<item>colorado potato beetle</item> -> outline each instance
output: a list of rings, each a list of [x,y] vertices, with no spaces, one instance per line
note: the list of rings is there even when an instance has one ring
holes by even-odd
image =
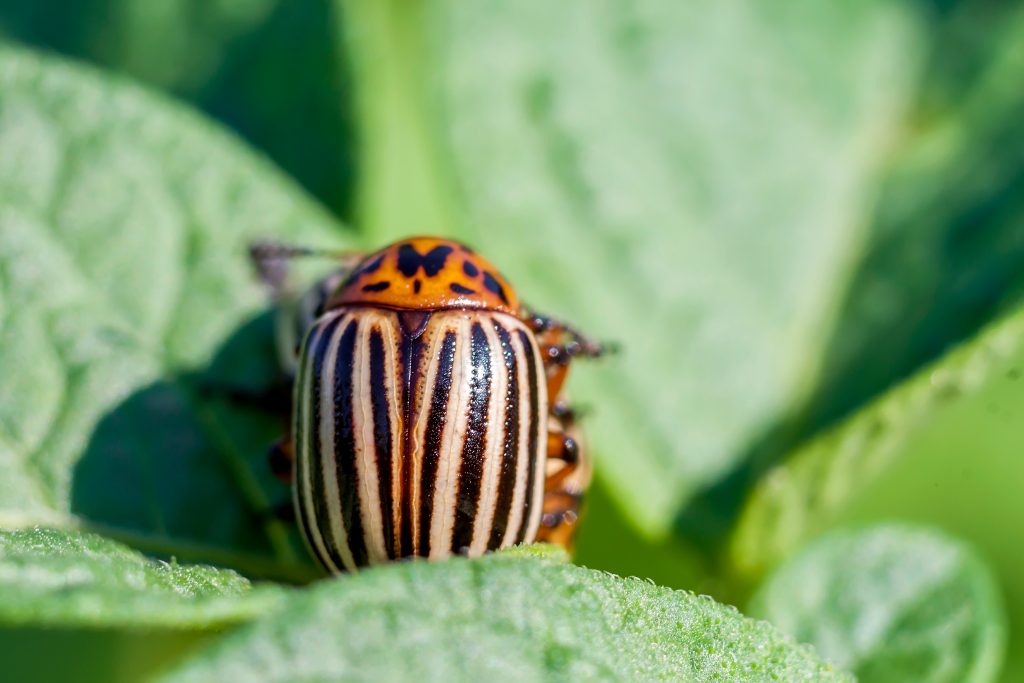
[[[294,385],[291,430],[273,450],[276,471],[292,482],[295,519],[310,550],[327,571],[339,572],[407,557],[441,558],[454,554],[477,556],[487,551],[536,540],[571,545],[581,500],[590,475],[572,413],[560,395],[571,359],[600,356],[605,349],[563,323],[535,313],[521,303],[514,289],[488,261],[458,241],[421,237],[402,240],[369,255],[337,255],[342,265],[295,302],[292,322],[282,327],[286,357]],[[286,259],[313,252],[259,244],[251,252],[260,274],[282,300],[289,300]]]

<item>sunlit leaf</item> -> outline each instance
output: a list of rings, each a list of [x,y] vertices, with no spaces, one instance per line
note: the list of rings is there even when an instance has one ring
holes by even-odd
[[[727,472],[799,398],[823,351],[824,331],[844,287],[872,196],[872,173],[910,91],[917,36],[901,8],[885,2],[673,2],[658,0],[631,3],[343,2],[360,102],[365,174],[360,206],[366,227],[381,238],[411,231],[444,230],[468,238],[505,270],[533,306],[577,322],[595,336],[621,341],[623,353],[595,370],[578,371],[573,396],[594,409],[590,439],[604,477],[626,511],[652,536],[666,531],[688,496]]]
[[[819,660],[809,648],[798,647],[765,623],[753,621],[711,599],[564,564],[501,555],[470,561],[458,559],[438,564],[417,562],[387,567],[323,583],[295,597],[285,608],[227,636],[167,676],[166,681],[290,681],[295,680],[540,681],[618,680],[627,681],[843,681],[851,679]]]
[[[79,520],[161,553],[210,559],[262,573],[306,565],[305,554],[266,513],[272,505],[287,498],[287,489],[273,481],[262,458],[268,443],[283,430],[283,418],[257,411],[237,409],[204,392],[208,383],[259,392],[275,379],[269,320],[258,317],[267,302],[247,261],[246,244],[258,235],[338,246],[346,242],[335,224],[287,180],[224,133],[166,101],[86,69],[6,47],[0,51],[0,372],[7,388],[0,396],[0,527],[69,523]]]
[[[800,641],[813,644],[823,657],[856,674],[859,683],[986,683],[997,679],[1005,645],[1005,615],[991,571],[971,550],[941,534],[923,529],[898,525],[881,525],[861,531],[832,533],[811,545],[774,572],[751,601],[750,613],[768,620]]]
[[[232,571],[199,565],[185,565],[152,560],[120,544],[93,534],[37,528],[18,530],[0,530],[0,626],[13,626],[169,627],[196,629],[210,629],[247,620],[273,609],[284,593],[281,589],[265,586],[254,589],[247,580]]]

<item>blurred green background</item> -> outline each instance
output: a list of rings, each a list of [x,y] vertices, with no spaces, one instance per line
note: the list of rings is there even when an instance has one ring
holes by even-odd
[[[587,413],[598,473],[576,558],[580,564],[705,593],[742,607],[765,574],[811,538],[833,527],[895,519],[936,526],[971,545],[995,572],[1009,619],[1009,643],[1002,681],[1024,679],[1024,553],[1017,542],[1024,513],[1023,345],[1012,325],[992,337],[989,324],[1020,317],[1024,267],[1024,4],[991,0],[874,2],[726,2],[546,3],[320,0],[1,1],[0,34],[4,41],[81,60],[194,108],[246,141],[326,209],[253,209],[225,221],[250,221],[253,235],[275,229],[271,215],[318,225],[291,230],[325,244],[373,246],[400,235],[438,232],[469,240],[501,266],[535,306],[577,321],[599,337],[619,340],[625,351],[600,368],[580,368],[570,388]],[[226,564],[253,576],[303,577],[301,553],[244,518],[246,485],[272,496],[281,493],[262,471],[240,486],[221,471],[195,484],[216,439],[185,410],[159,413],[203,373],[254,381],[267,376],[269,326],[254,286],[245,290],[246,327],[220,329],[193,347],[164,329],[174,377],[142,374],[129,399],[109,401],[86,427],[91,447],[74,451],[75,482],[64,509],[149,552]],[[85,632],[59,632],[62,652],[86,651],[98,678],[132,677],[204,639],[188,633],[142,639],[155,653],[141,656],[134,631]],[[153,500],[108,502],[100,492],[112,479],[131,490],[131,465],[111,472],[114,446],[143,443],[133,429],[163,414],[167,453],[188,453],[186,475],[168,471]],[[215,420],[254,472],[275,426],[215,405]],[[188,498],[223,502],[230,519],[211,531],[178,504]],[[3,651],[32,652],[32,632],[5,635]],[[149,543],[149,507],[160,508],[162,543]],[[115,215],[126,226],[151,217],[135,205]],[[220,543],[246,552],[221,558],[207,551]],[[0,95],[0,114],[12,116],[18,100]],[[945,354],[963,344],[971,351],[950,366]]]

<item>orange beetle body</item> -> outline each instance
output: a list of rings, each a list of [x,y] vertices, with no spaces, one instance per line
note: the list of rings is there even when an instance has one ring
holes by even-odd
[[[398,242],[368,256],[361,262],[327,303],[327,310],[345,304],[366,304],[396,309],[435,310],[455,308],[484,309],[519,314],[520,302],[514,290],[491,263],[464,245],[450,240],[427,237],[417,237]]]
[[[349,264],[318,283],[299,303],[289,340],[303,339],[290,366],[295,370],[292,431],[275,449],[274,470],[293,483],[294,516],[312,554],[331,573],[408,557],[442,558],[454,554],[474,555],[515,544],[543,540],[570,546],[589,473],[571,411],[559,397],[569,363],[576,355],[597,356],[603,349],[560,322],[528,312],[509,283],[490,262],[457,241],[428,237],[404,239]],[[265,280],[282,290],[280,272],[268,260],[312,252],[274,248],[252,251]]]

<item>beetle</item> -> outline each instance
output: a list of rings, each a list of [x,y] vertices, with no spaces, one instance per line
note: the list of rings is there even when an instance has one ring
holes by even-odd
[[[285,365],[293,377],[291,430],[270,451],[274,471],[292,485],[295,520],[311,553],[328,572],[336,573],[408,557],[478,556],[488,551],[538,540],[571,547],[581,502],[591,474],[573,414],[561,393],[569,366],[574,357],[600,357],[607,349],[566,324],[536,313],[522,304],[515,290],[491,263],[462,243],[436,237],[415,237],[398,241],[370,254],[335,254],[341,265],[298,299],[289,292],[287,260],[320,252],[268,244],[255,244],[250,252],[258,271],[280,302],[290,302],[290,320],[279,327]]]

